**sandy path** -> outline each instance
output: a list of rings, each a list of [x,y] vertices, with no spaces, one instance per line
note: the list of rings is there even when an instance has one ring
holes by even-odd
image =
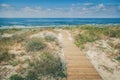
[[[60,34],[62,35],[62,39],[61,40],[64,54],[67,64],[67,80],[102,80],[101,76],[100,76],[93,66],[87,58],[80,52],[79,48],[78,48],[75,46],[73,41],[70,35],[70,33],[64,30],[59,31],[61,32]]]

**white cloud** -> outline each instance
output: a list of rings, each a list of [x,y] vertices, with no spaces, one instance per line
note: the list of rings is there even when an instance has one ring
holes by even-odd
[[[3,7],[10,7],[10,5],[6,4],[1,4],[0,6]]]
[[[42,17],[46,18],[49,17],[47,18],[52,17],[78,17],[82,18],[87,17],[85,18],[90,17],[120,17],[119,14],[120,12],[117,10],[120,10],[120,6],[116,7],[114,6],[110,6],[108,7],[105,5],[104,4],[92,5],[92,3],[87,3],[85,4],[83,5],[85,6],[76,6],[76,8],[73,4],[73,7],[71,4],[71,7],[65,8],[43,8],[39,6],[34,7],[30,7],[28,6],[17,10],[15,9],[7,9],[7,10],[3,8],[3,10],[0,10],[0,17],[10,17],[12,18],[17,17],[21,17],[28,18],[26,17],[33,18],[44,18]],[[1,4],[0,6],[8,7],[10,8],[11,6],[7,4],[8,5],[4,4],[5,5]],[[93,6],[88,7],[86,6],[91,5]]]
[[[95,4],[93,3],[78,3],[74,4],[75,3],[71,4],[73,7],[80,6],[91,6]]]
[[[105,8],[104,4],[98,4],[97,7],[98,9],[102,9]]]
[[[87,8],[83,7],[82,10],[84,11],[89,10]]]
[[[84,3],[85,6],[89,6],[94,4],[93,3]]]
[[[0,7],[3,8],[11,8],[12,6],[8,4],[3,4],[5,3],[1,4],[0,3]]]

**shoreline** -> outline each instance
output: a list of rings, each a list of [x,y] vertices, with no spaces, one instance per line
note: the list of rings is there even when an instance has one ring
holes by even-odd
[[[104,26],[102,27],[108,27],[113,26],[111,27],[116,26],[120,26],[120,24],[83,24],[79,25],[53,25],[41,26],[42,25],[38,26],[30,26],[18,25],[14,25],[10,26],[12,25],[8,26],[0,26],[0,29],[23,29],[26,28],[24,29],[31,28],[61,28],[70,27],[70,28],[74,27],[78,27],[89,26],[100,27]]]

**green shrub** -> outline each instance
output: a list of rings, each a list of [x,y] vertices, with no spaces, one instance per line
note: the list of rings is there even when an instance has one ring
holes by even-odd
[[[109,37],[113,37],[120,38],[120,30],[111,30],[110,33]]]
[[[75,44],[82,49],[85,47],[83,45],[87,42],[93,42],[98,39],[98,38],[94,36],[87,33],[88,34],[80,34],[76,36],[76,40]]]
[[[16,42],[14,41],[19,42],[20,42],[24,41],[26,36],[24,35],[20,35],[14,34],[16,35],[13,35],[11,39],[12,39],[12,41]]]
[[[25,80],[23,77],[17,74],[13,75],[8,79],[11,80]]]
[[[63,65],[62,62],[61,62],[59,57],[57,56],[55,56],[47,52],[43,53],[41,57],[40,64],[39,63],[36,67],[35,65],[35,68],[38,68],[40,72],[42,72],[43,75],[52,75],[58,77],[56,76],[64,77],[63,69]]]
[[[0,40],[0,48],[3,47],[8,47],[9,46],[13,44],[11,43],[15,42],[10,39],[12,38],[5,37],[1,39]]]
[[[2,40],[2,35],[0,33],[0,40]]]
[[[25,79],[26,80],[40,80],[38,77],[37,72],[36,74],[34,70],[30,70],[30,72],[29,70]]]
[[[29,41],[28,41],[26,45],[26,50],[29,51],[36,51],[43,50],[46,46],[41,40],[37,39],[33,39]]]
[[[120,61],[120,56],[116,57],[115,59]]]
[[[0,51],[0,62],[4,60],[4,61],[9,60],[9,55],[7,50],[2,50],[4,51]]]
[[[57,38],[53,35],[46,35],[45,38],[46,41],[50,42],[51,41],[55,41],[56,39]]]
[[[13,66],[15,66],[19,64],[19,62],[15,60],[11,60],[10,62],[9,60],[9,64]]]
[[[14,54],[10,54],[9,55],[8,50],[0,50],[0,62],[5,61],[7,61],[15,57],[15,55]]]
[[[65,65],[64,67],[62,62],[61,62],[59,57],[54,55],[47,52],[44,52],[40,57],[40,59],[36,59],[35,62],[32,62],[32,67],[31,65],[32,69],[30,70],[33,70],[29,72],[27,78],[28,79],[32,80],[32,78],[37,79],[35,80],[40,80],[41,77],[49,75],[53,77],[62,77],[60,78],[66,77],[65,68],[64,69]]]

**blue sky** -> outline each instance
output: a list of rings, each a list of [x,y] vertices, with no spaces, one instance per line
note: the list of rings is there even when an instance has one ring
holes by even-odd
[[[57,17],[62,18],[120,18],[120,0],[0,0],[0,17],[13,18],[59,18]]]

